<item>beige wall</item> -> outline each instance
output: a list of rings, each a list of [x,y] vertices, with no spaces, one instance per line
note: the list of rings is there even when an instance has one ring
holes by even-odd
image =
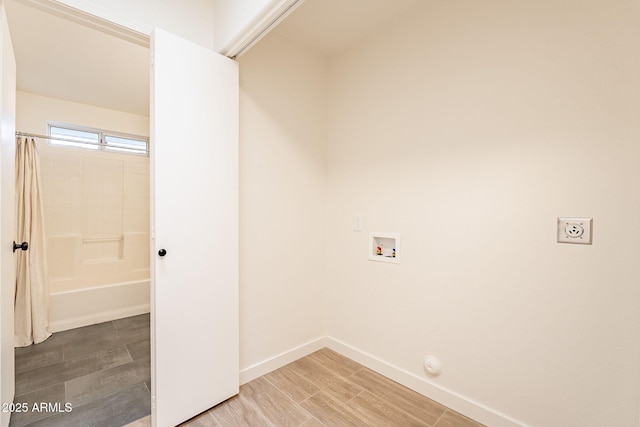
[[[54,121],[80,124],[84,126],[117,131],[131,134],[149,136],[149,117],[72,102],[42,96],[18,90],[17,104],[18,114],[16,120],[16,127],[17,131],[46,134],[47,130],[47,121]]]
[[[258,47],[240,59],[240,349],[242,370],[324,335],[323,314],[323,289],[325,281],[325,180],[326,70],[323,58],[288,44],[275,33],[262,40]]]
[[[149,157],[50,146],[43,141],[39,141],[41,163],[45,224],[47,237],[50,293],[69,291],[116,283],[149,279]],[[17,127],[19,131],[46,134],[48,120],[140,135],[149,135],[148,118],[120,112],[19,92],[17,104]]]
[[[636,426],[638,421],[640,342],[640,226],[640,143],[640,12],[638,3],[630,0],[544,1],[459,1],[425,2],[405,20],[329,61],[327,311],[328,335],[429,382],[526,424],[538,426]],[[366,261],[367,231],[400,232],[402,239],[402,264],[396,265]],[[594,238],[592,247],[555,243],[557,216],[593,216]],[[421,368],[424,355],[435,354],[445,367],[441,377],[429,379]],[[365,225],[363,233],[351,232],[351,217],[362,212]]]

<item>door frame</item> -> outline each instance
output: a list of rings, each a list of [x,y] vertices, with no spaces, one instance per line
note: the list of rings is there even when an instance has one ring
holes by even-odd
[[[16,239],[17,226],[15,212],[15,151],[16,69],[15,56],[12,49],[4,2],[0,0],[0,32],[0,83],[1,87],[0,94],[0,142],[2,146],[0,155],[1,173],[3,177],[1,184],[4,188],[9,183],[9,187],[0,191],[2,209],[0,213],[1,259],[0,267],[1,271],[0,302],[0,363],[2,382],[0,391],[1,403],[12,403],[15,394],[14,333],[15,262],[15,255],[9,242]],[[8,426],[10,419],[10,412],[1,411],[0,423],[2,427]]]

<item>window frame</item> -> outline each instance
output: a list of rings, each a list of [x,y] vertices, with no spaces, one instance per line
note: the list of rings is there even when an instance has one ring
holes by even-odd
[[[84,126],[60,122],[47,121],[47,136],[53,139],[48,139],[47,144],[51,146],[65,148],[83,149],[91,151],[98,151],[119,154],[142,156],[149,157],[149,137],[140,135],[131,134]],[[97,149],[79,146],[67,145],[64,143],[57,143],[55,138],[60,138],[51,134],[51,128],[57,128],[96,134],[98,137],[98,143],[90,142],[77,141],[78,144],[82,144],[95,146]],[[112,137],[144,142],[145,146],[144,151],[132,148],[121,147],[106,143],[107,137]],[[74,143],[73,139],[69,138],[68,143]]]

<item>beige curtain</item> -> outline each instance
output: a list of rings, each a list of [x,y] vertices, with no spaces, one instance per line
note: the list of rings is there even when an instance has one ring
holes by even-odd
[[[46,248],[39,157],[35,141],[26,139],[18,138],[16,154],[16,189],[17,243],[28,242],[29,246],[28,251],[16,250],[15,333],[15,346],[20,347],[44,341],[51,335],[48,329],[49,296],[46,257]]]

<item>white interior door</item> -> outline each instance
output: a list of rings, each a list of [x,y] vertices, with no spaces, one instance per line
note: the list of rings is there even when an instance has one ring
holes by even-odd
[[[14,315],[15,269],[12,243],[16,236],[15,201],[15,146],[16,82],[16,65],[5,12],[4,5],[0,1],[0,71],[1,75],[0,98],[0,162],[1,172],[0,195],[0,329],[0,403],[12,403],[15,389],[14,368]],[[6,427],[9,423],[10,413],[2,410],[1,421],[2,427]]]
[[[152,242],[152,370],[153,374],[152,395],[153,419],[156,426],[174,426],[237,394],[239,384],[238,263],[238,64],[214,52],[157,28],[152,36],[151,141]],[[166,250],[166,256],[158,256],[160,250]]]

